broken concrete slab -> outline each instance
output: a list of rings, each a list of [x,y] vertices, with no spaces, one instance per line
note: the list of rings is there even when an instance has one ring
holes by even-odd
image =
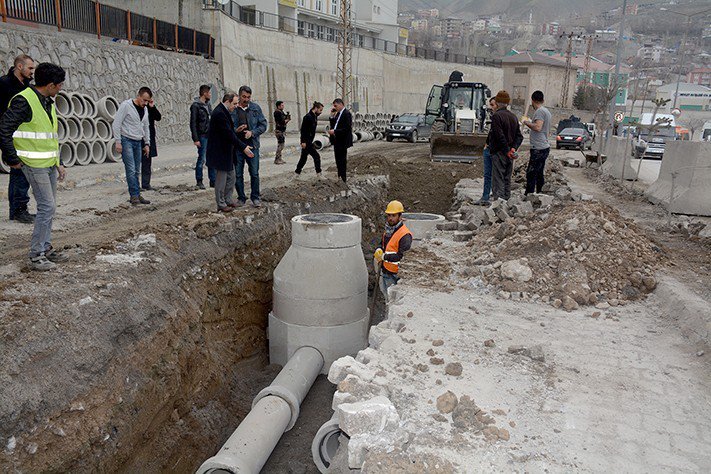
[[[362,434],[376,434],[388,430],[394,430],[398,425],[400,418],[393,404],[387,397],[381,396],[377,396],[365,401],[353,403],[346,403],[339,405],[336,411],[340,428],[351,437]]]

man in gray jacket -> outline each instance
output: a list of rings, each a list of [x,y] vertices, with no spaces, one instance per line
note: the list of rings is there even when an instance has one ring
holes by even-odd
[[[141,172],[142,154],[149,154],[150,135],[148,113],[146,108],[152,97],[152,91],[147,87],[141,87],[136,98],[127,100],[121,103],[113,121],[113,131],[116,144],[116,151],[121,153],[125,169],[127,183],[130,196],[131,205],[148,204],[151,203],[140,195],[139,177]],[[142,143],[146,144],[142,150]]]

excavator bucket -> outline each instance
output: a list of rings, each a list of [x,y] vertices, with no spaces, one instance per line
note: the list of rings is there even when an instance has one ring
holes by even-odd
[[[486,144],[487,135],[482,133],[466,134],[442,133],[433,133],[431,139],[431,157],[432,161],[448,162],[457,162],[470,163],[483,158],[483,151]]]

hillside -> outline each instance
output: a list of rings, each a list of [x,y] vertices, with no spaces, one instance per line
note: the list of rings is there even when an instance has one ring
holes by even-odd
[[[601,0],[594,2],[587,0],[498,0],[494,2],[487,0],[400,0],[399,5],[400,11],[430,8],[438,8],[442,17],[452,16],[470,19],[482,16],[502,13],[515,18],[526,18],[532,10],[535,22],[554,21],[576,15],[582,16],[595,15],[618,6],[620,2],[615,0]]]

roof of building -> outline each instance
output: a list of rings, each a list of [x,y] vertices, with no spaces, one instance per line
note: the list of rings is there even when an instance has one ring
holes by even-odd
[[[557,67],[565,68],[565,63],[562,61],[547,55],[526,51],[520,53],[505,57],[501,60],[503,64],[542,64]]]
[[[696,68],[691,70],[690,72],[693,73],[709,73],[711,72],[711,68],[705,67],[699,67],[701,68]]]
[[[614,72],[615,66],[614,64],[609,64],[599,60],[591,56],[591,59],[589,67],[589,71],[594,72]],[[573,65],[578,69],[583,70],[585,65],[585,56],[576,56],[571,59]],[[620,67],[620,73],[627,74],[631,72],[629,68],[622,65]]]
[[[679,82],[679,90],[685,92],[711,92],[711,88],[702,85],[689,83],[685,82]],[[677,83],[674,82],[669,84],[664,85],[657,88],[657,92],[668,92],[672,93],[676,91],[676,87]]]

